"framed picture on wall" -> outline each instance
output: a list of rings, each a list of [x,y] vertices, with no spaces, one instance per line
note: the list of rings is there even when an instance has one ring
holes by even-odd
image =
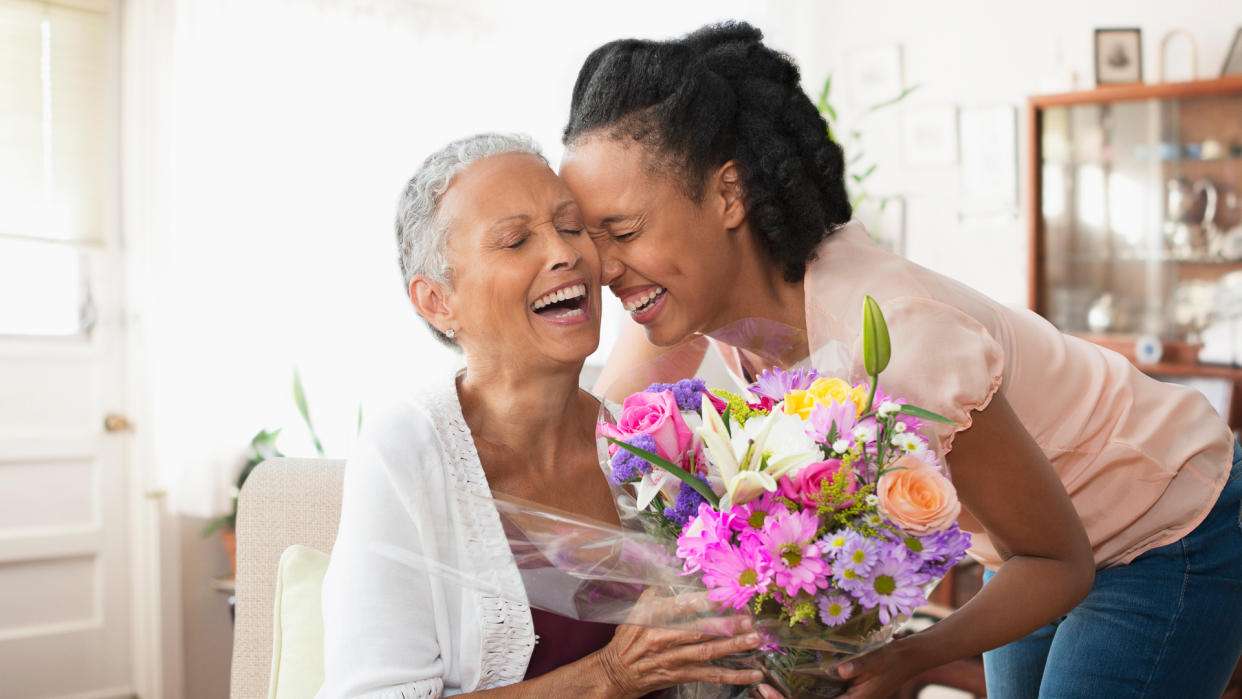
[[[1222,69],[1221,77],[1232,75],[1238,75],[1242,74],[1242,27],[1235,34],[1229,50],[1227,54],[1225,63]]]
[[[1137,83],[1142,81],[1141,30],[1136,28],[1095,29],[1095,75],[1097,85]]]

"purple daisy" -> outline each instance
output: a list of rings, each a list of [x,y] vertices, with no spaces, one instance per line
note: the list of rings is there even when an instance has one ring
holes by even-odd
[[[819,524],[818,517],[811,511],[777,513],[770,517],[759,535],[759,540],[771,558],[776,583],[792,596],[802,591],[812,594],[826,587],[831,570],[828,562],[821,558],[821,550],[816,541],[816,535]]]
[[[922,537],[908,537],[904,542],[911,552],[918,555],[923,564],[920,571],[932,577],[942,577],[951,568],[964,558],[967,550],[971,544],[971,535],[961,530],[957,523],[953,523],[948,529]]]
[[[772,369],[761,372],[757,377],[756,383],[749,387],[750,392],[757,396],[770,398],[775,401],[782,401],[791,390],[806,390],[820,374],[814,369],[800,369],[789,372],[774,366]]]
[[[703,566],[703,582],[709,589],[708,598],[714,601],[723,602],[739,610],[745,608],[755,595],[765,593],[772,580],[771,559],[757,541],[743,541],[737,547],[725,546],[711,549]]]
[[[909,615],[915,608],[927,602],[921,586],[930,580],[930,576],[917,572],[920,562],[917,557],[907,557],[904,544],[886,541],[880,548],[877,562],[865,579],[865,584],[857,586],[855,592],[860,603],[867,609],[878,608],[880,622],[887,625],[895,618]]]
[[[860,577],[865,577],[878,560],[878,548],[875,541],[852,530],[846,530],[844,546],[835,551],[832,558],[836,568],[847,568]]]
[[[848,596],[839,594],[819,598],[816,603],[820,611],[820,620],[829,627],[840,625],[849,619],[853,611],[853,602]]]

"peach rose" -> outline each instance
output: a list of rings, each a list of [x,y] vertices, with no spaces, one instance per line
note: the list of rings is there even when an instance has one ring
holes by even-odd
[[[905,454],[892,465],[897,469],[889,471],[880,477],[877,487],[878,507],[881,514],[910,534],[922,536],[947,529],[957,520],[961,509],[954,486],[945,476],[916,457]]]

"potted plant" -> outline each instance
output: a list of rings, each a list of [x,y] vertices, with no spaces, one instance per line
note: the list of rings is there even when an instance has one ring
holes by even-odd
[[[239,472],[233,492],[231,507],[229,512],[210,521],[201,532],[204,537],[219,532],[222,543],[229,556],[231,573],[236,576],[236,523],[238,496],[245,481],[256,466],[268,458],[283,456],[277,447],[275,442],[281,430],[277,429],[273,431],[261,430],[250,440],[250,456]]]
[[[266,459],[284,456],[276,446],[276,440],[282,430],[278,429],[273,431],[261,430],[250,440],[250,456],[239,471],[233,493],[230,512],[210,521],[200,533],[205,537],[219,531],[222,544],[229,556],[231,573],[236,577],[236,522],[238,498],[244,483],[254,469]],[[323,457],[325,453],[320,439],[312,424],[305,392],[299,371],[295,366],[293,378],[293,397],[299,413],[309,433],[315,450],[318,456]],[[359,406],[358,419],[358,426],[361,426],[362,412]]]

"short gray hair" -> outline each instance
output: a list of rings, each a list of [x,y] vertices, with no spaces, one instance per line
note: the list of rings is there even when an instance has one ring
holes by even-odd
[[[406,185],[400,198],[395,225],[399,254],[399,262],[407,295],[413,277],[420,275],[446,286],[451,286],[452,271],[446,258],[448,224],[439,215],[440,204],[454,177],[474,163],[488,157],[512,153],[528,154],[548,163],[536,142],[524,134],[483,133],[453,141],[428,157]],[[438,340],[455,348],[456,343],[423,317],[424,321]]]
[[[457,140],[430,154],[406,185],[400,198],[396,220],[396,231],[401,271],[407,293],[414,276],[421,275],[444,285],[450,285],[451,272],[446,255],[447,222],[439,217],[440,204],[454,177],[474,163],[485,158],[510,153],[520,153],[534,156],[547,163],[534,139],[522,134],[483,133]]]

